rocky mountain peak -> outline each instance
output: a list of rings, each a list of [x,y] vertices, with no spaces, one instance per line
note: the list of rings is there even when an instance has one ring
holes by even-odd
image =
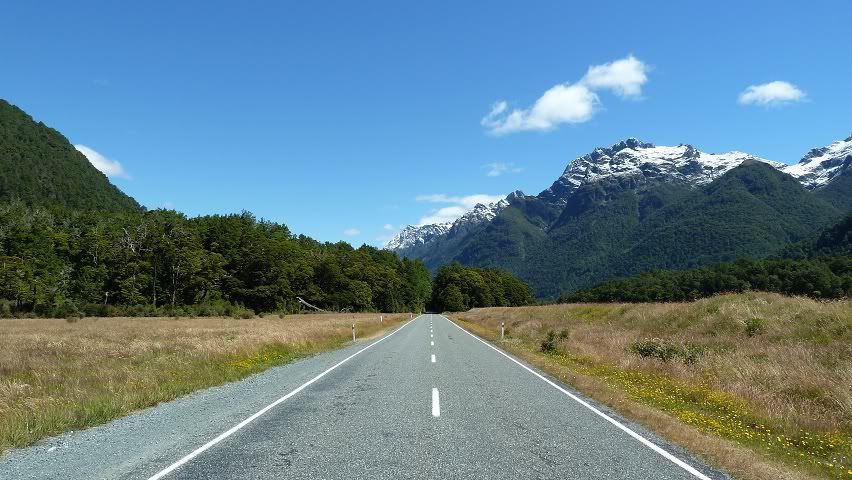
[[[796,178],[807,188],[812,190],[823,187],[836,177],[845,172],[852,172],[852,135],[844,140],[837,141],[828,146],[811,149],[797,164],[785,166],[780,169]]]

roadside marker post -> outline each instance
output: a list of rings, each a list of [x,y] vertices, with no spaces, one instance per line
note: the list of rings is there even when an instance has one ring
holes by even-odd
[[[355,325],[353,322],[352,327],[352,337],[353,343],[356,339],[355,334]]]
[[[383,315],[380,315],[380,323],[383,323]]]
[[[504,322],[501,322],[501,340],[505,339],[504,338]]]

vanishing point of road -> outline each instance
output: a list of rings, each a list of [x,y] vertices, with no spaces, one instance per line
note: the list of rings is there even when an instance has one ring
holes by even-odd
[[[0,478],[43,479],[51,478],[136,479],[539,479],[690,479],[729,478],[689,454],[499,350],[441,315],[421,315],[384,336],[281,366],[238,382],[202,391],[91,429],[50,438],[33,447],[13,451],[0,458]]]

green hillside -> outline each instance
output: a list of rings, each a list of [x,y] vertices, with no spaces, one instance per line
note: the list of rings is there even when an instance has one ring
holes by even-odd
[[[852,210],[838,222],[822,230],[818,233],[801,242],[790,245],[782,251],[781,256],[787,258],[812,258],[834,256],[847,256],[852,257]]]
[[[835,298],[852,296],[852,212],[839,221],[805,240],[789,246],[782,251],[781,257],[756,260],[745,258],[733,262],[721,263],[689,270],[652,270],[632,277],[612,280],[563,296],[560,300],[570,302],[601,302],[620,301],[637,302],[660,301],[685,301],[721,293],[758,290],[825,298]]]
[[[26,112],[0,98],[0,201],[19,199],[29,205],[59,205],[73,209],[86,210],[137,210],[141,208],[137,202],[110,183],[106,176],[91,165],[84,155],[78,152],[62,134],[40,122],[35,122]]]
[[[852,171],[848,170],[835,178],[827,185],[823,188],[815,192],[817,196],[832,204],[841,211],[848,211],[852,210]]]

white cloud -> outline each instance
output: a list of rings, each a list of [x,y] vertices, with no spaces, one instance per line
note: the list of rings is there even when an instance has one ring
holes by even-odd
[[[79,144],[74,145],[74,147],[85,156],[94,167],[109,177],[117,177],[127,179],[131,178],[118,161],[110,159],[91,148],[87,146]]]
[[[647,74],[649,67],[642,61],[631,55],[625,58],[601,65],[590,66],[581,83],[594,90],[601,89],[609,89],[619,96],[624,97],[637,97],[641,95],[641,88],[647,81]]]
[[[530,109],[515,109],[507,114],[508,105],[504,100],[496,103],[489,114],[481,120],[481,124],[487,128],[492,134],[501,135],[520,131],[541,130],[550,130],[563,123],[580,123],[588,121],[593,115],[600,102],[596,94],[583,85],[566,83],[554,86],[544,93]]]
[[[448,223],[455,220],[480,203],[485,204],[495,203],[506,196],[498,195],[477,194],[464,196],[449,196],[445,194],[431,194],[429,195],[420,195],[416,197],[416,201],[443,204],[449,204],[448,206],[442,207],[434,210],[420,219],[418,226],[440,223]]]
[[[348,228],[343,231],[343,235],[350,236],[357,236],[361,234],[360,230],[356,228]]]
[[[502,175],[504,173],[518,173],[523,171],[524,168],[516,167],[514,163],[493,162],[485,165],[483,167],[488,169],[486,175],[490,177],[494,177]]]
[[[576,83],[564,83],[556,85],[547,90],[532,106],[526,109],[510,109],[508,104],[504,99],[496,102],[489,113],[481,119],[481,125],[487,128],[493,135],[501,135],[522,131],[546,131],[551,130],[564,123],[582,123],[590,120],[599,109],[600,101],[596,91],[601,90],[610,90],[622,98],[638,98],[641,94],[641,88],[647,81],[647,72],[651,69],[643,62],[632,55],[606,64],[590,66],[585,76]]]
[[[393,225],[388,223],[383,226],[383,229],[387,231],[392,231],[395,229]]]
[[[751,85],[739,95],[738,102],[745,105],[779,106],[804,100],[806,94],[793,84],[783,81],[773,81],[768,83],[757,85]]]

